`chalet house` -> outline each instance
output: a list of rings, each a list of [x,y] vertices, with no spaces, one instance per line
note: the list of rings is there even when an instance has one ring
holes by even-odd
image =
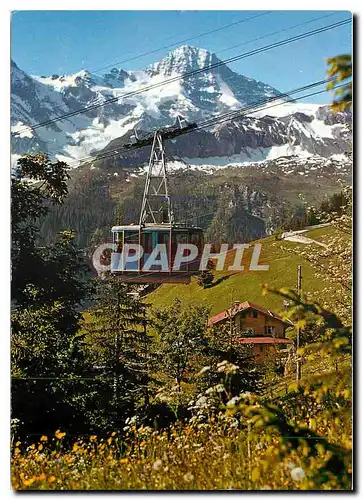
[[[271,311],[253,303],[247,301],[243,302],[235,302],[231,308],[208,319],[208,327],[224,326],[230,330],[233,335],[233,341],[243,344],[252,348],[253,353],[258,356],[262,356],[269,351],[285,347],[293,342],[285,337],[285,332],[288,327],[292,326],[291,322],[283,320],[280,316]]]

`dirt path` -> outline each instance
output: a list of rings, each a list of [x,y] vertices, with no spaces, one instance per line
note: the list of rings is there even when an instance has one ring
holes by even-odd
[[[321,224],[314,226],[309,226],[302,230],[286,232],[282,233],[281,238],[288,241],[305,244],[314,244],[327,248],[329,247],[326,244],[302,235],[312,229],[317,229],[321,227],[325,227],[329,225],[329,223],[325,224]]]

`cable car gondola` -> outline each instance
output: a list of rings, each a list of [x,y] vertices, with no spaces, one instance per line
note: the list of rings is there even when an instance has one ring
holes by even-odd
[[[111,257],[111,273],[123,281],[133,283],[190,283],[191,276],[199,272],[201,258],[204,246],[203,230],[199,227],[182,225],[175,223],[168,188],[165,154],[163,143],[163,139],[176,137],[197,126],[192,123],[183,128],[179,119],[180,127],[158,130],[153,135],[136,142],[133,146],[143,147],[148,144],[152,145],[141,210],[139,224],[112,226],[113,250]]]
[[[161,283],[165,282],[182,283],[189,283],[191,275],[199,273],[200,259],[204,244],[202,228],[193,227],[180,227],[168,224],[157,224],[149,223],[142,226],[134,225],[114,226],[112,230],[114,247],[116,251],[111,254],[111,272],[126,281],[133,283]],[[194,259],[186,262],[181,262],[177,269],[175,267],[178,244],[187,245],[191,244],[198,248],[198,254]],[[156,264],[154,258],[148,266],[149,259],[156,248],[160,249]],[[129,257],[126,261],[124,250],[128,244],[127,255]],[[164,265],[158,262],[163,260],[163,248],[165,253],[165,260]]]

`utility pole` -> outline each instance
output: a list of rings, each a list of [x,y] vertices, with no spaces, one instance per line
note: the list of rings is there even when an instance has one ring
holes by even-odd
[[[230,350],[232,347],[233,329],[233,319],[234,321],[233,314],[233,288],[231,291],[231,302],[230,315],[229,313],[230,319],[230,329],[229,336]]]
[[[233,343],[233,338],[236,331],[236,325],[234,324],[235,320],[235,314],[236,316],[238,302],[234,301],[234,289],[232,289],[231,292],[231,306],[229,311],[227,308],[227,314],[229,317],[229,339],[230,349],[232,349]]]
[[[301,365],[300,358],[298,352],[300,345],[300,328],[299,326],[297,330],[296,349],[296,354],[297,358],[296,365],[296,379],[298,382],[301,378]],[[297,287],[297,291],[299,298],[301,298],[302,282],[302,269],[301,265],[298,265]]]

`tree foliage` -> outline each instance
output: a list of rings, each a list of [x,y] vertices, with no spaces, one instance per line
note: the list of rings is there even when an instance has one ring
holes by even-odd
[[[147,331],[146,305],[140,299],[132,286],[128,285],[109,275],[104,275],[96,279],[96,292],[94,298],[95,305],[89,310],[89,316],[83,325],[83,330],[86,334],[87,344],[86,350],[89,363],[96,368],[99,378],[107,381],[112,395],[111,399],[115,409],[120,408],[127,403],[133,407],[144,397],[144,404],[148,403],[149,352],[151,340]],[[119,420],[123,415],[118,415]]]
[[[154,311],[153,321],[153,325],[158,335],[158,342],[157,353],[163,370],[171,382],[175,381],[178,391],[181,391],[181,383],[186,380],[193,374],[197,373],[203,365],[203,359],[208,353],[208,340],[206,334],[206,322],[208,311],[205,307],[195,306],[186,311],[182,310],[180,300],[176,298],[171,307],[160,310]]]
[[[12,357],[12,411],[14,416],[24,421],[28,430],[35,430],[43,425],[48,428],[57,425],[61,421],[70,423],[75,417],[72,407],[72,395],[69,379],[78,377],[82,369],[83,357],[81,351],[83,339],[78,333],[80,309],[88,295],[89,289],[86,279],[87,268],[79,251],[74,243],[74,235],[70,232],[61,232],[53,245],[41,248],[36,245],[40,219],[49,211],[51,205],[62,203],[67,193],[67,168],[64,162],[51,162],[45,154],[25,155],[19,159],[12,180],[12,313],[11,317],[12,335],[11,351]]]
[[[328,75],[333,80],[328,82],[327,88],[328,90],[335,89],[334,93],[335,99],[332,105],[335,111],[345,111],[346,109],[350,109],[352,102],[352,59],[351,54],[344,54],[328,59],[327,62],[329,67],[327,71]]]

